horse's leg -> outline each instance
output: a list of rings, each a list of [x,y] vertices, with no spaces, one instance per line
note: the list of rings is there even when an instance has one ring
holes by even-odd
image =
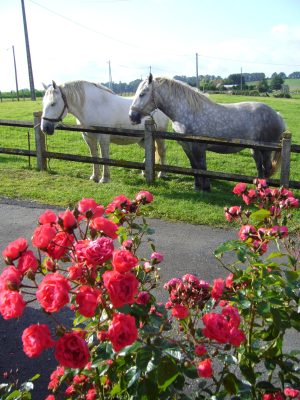
[[[256,164],[258,175],[259,178],[264,178],[263,158],[263,154],[261,150],[255,149],[253,149],[252,152],[252,154]]]
[[[265,178],[269,178],[271,176],[272,166],[272,151],[263,151],[263,160],[264,176]]]
[[[206,161],[206,145],[200,145],[195,143],[181,142],[182,147],[186,154],[189,159],[192,169],[198,169],[207,170]],[[209,179],[204,176],[195,175],[194,177],[195,187],[195,191],[200,191],[201,189],[204,191],[210,191],[210,186]]]
[[[161,139],[156,139],[155,143],[156,147],[156,153],[157,153],[159,158],[159,162],[161,165],[165,165],[166,163],[166,147],[165,140]],[[158,178],[167,178],[167,173],[163,171],[160,171],[158,174]]]
[[[109,159],[110,157],[110,152],[109,148],[110,144],[110,139],[109,135],[105,134],[101,134],[100,136],[99,134],[99,141],[101,153],[101,157],[104,158]],[[100,181],[100,183],[108,183],[110,180],[110,175],[109,166],[107,165],[103,165],[103,170],[102,177]]]
[[[89,148],[91,156],[94,157],[98,157],[98,148],[97,135],[88,133],[83,131],[82,135]],[[90,180],[92,180],[98,183],[100,178],[100,175],[99,164],[93,164],[93,173],[90,178]]]

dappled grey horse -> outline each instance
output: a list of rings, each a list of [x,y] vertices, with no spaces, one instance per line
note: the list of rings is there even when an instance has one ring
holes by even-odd
[[[173,129],[178,133],[187,133],[214,138],[233,139],[243,139],[264,142],[279,142],[285,129],[285,125],[281,116],[269,106],[258,102],[244,102],[232,104],[219,104],[212,101],[206,96],[184,83],[171,79],[158,77],[154,79],[150,73],[149,78],[141,82],[137,90],[130,108],[129,116],[133,124],[139,124],[142,117],[151,114],[156,108],[162,111],[173,121]],[[192,168],[206,170],[206,150],[222,153],[235,153],[243,149],[235,146],[211,145],[188,142],[180,142],[190,162]],[[254,149],[252,152],[260,178],[268,178],[275,172],[280,163],[281,155],[280,151],[273,152],[269,150]],[[208,178],[195,175],[195,190],[211,190]]]

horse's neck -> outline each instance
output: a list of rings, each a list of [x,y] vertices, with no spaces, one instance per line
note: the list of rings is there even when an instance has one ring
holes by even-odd
[[[168,86],[163,84],[154,89],[157,94],[157,104],[159,109],[170,118],[173,122],[177,122],[185,126],[187,120],[187,116],[191,111],[188,106],[186,99],[180,96],[179,98],[175,92],[174,87]]]

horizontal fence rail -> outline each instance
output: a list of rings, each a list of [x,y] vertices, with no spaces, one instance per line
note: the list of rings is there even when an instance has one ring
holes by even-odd
[[[36,151],[30,150],[24,150],[13,148],[0,147],[0,153],[17,155],[32,156],[37,158],[37,168],[40,170],[47,170],[47,159],[57,159],[80,162],[144,170],[147,183],[152,184],[155,178],[155,172],[158,171],[191,176],[205,176],[209,178],[239,182],[247,182],[251,183],[256,176],[243,175],[231,173],[219,172],[167,165],[161,165],[155,164],[155,159],[154,154],[155,146],[154,142],[157,138],[166,140],[185,141],[217,146],[228,146],[276,151],[280,150],[282,155],[282,162],[280,179],[268,179],[268,183],[273,186],[282,186],[300,189],[300,182],[289,180],[290,170],[290,160],[291,152],[296,153],[300,153],[300,145],[291,145],[291,134],[286,131],[281,143],[263,142],[258,142],[241,139],[230,139],[214,138],[202,136],[201,137],[189,134],[181,134],[156,131],[154,122],[151,118],[145,120],[145,129],[138,130],[122,129],[103,126],[95,126],[88,128],[78,125],[70,125],[60,124],[55,128],[58,130],[76,132],[89,132],[97,134],[105,134],[139,138],[145,138],[145,163],[120,160],[116,160],[97,157],[85,156],[51,152],[46,149],[46,144],[45,137],[40,128],[41,114],[42,113],[38,112],[34,114],[34,121],[24,121],[0,120],[0,126],[6,126],[24,128],[34,128],[35,132]]]

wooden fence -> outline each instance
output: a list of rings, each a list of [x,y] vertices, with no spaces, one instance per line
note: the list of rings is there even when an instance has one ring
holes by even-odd
[[[186,141],[200,143],[248,148],[270,150],[281,150],[282,156],[280,179],[269,179],[268,183],[273,186],[281,186],[300,189],[300,181],[290,181],[290,168],[291,152],[300,153],[300,145],[291,145],[291,133],[285,132],[280,144],[268,142],[258,142],[246,140],[235,139],[229,140],[208,138],[208,137],[162,132],[155,131],[154,121],[150,118],[145,120],[144,130],[119,129],[106,127],[95,127],[87,129],[79,125],[58,125],[55,129],[60,130],[81,132],[83,131],[88,132],[136,137],[144,137],[145,143],[145,163],[107,159],[96,157],[74,155],[47,151],[45,136],[40,130],[41,114],[42,113],[38,112],[34,114],[34,122],[5,120],[0,120],[0,126],[4,126],[34,128],[35,133],[36,151],[21,149],[0,147],[0,153],[28,156],[32,156],[37,158],[37,170],[47,170],[47,159],[60,159],[72,161],[144,170],[147,184],[153,183],[155,179],[155,172],[160,171],[185,175],[193,175],[205,176],[209,178],[239,182],[244,182],[251,183],[256,177],[252,176],[188,168],[166,165],[161,165],[155,164],[155,138],[161,138],[167,140]]]

